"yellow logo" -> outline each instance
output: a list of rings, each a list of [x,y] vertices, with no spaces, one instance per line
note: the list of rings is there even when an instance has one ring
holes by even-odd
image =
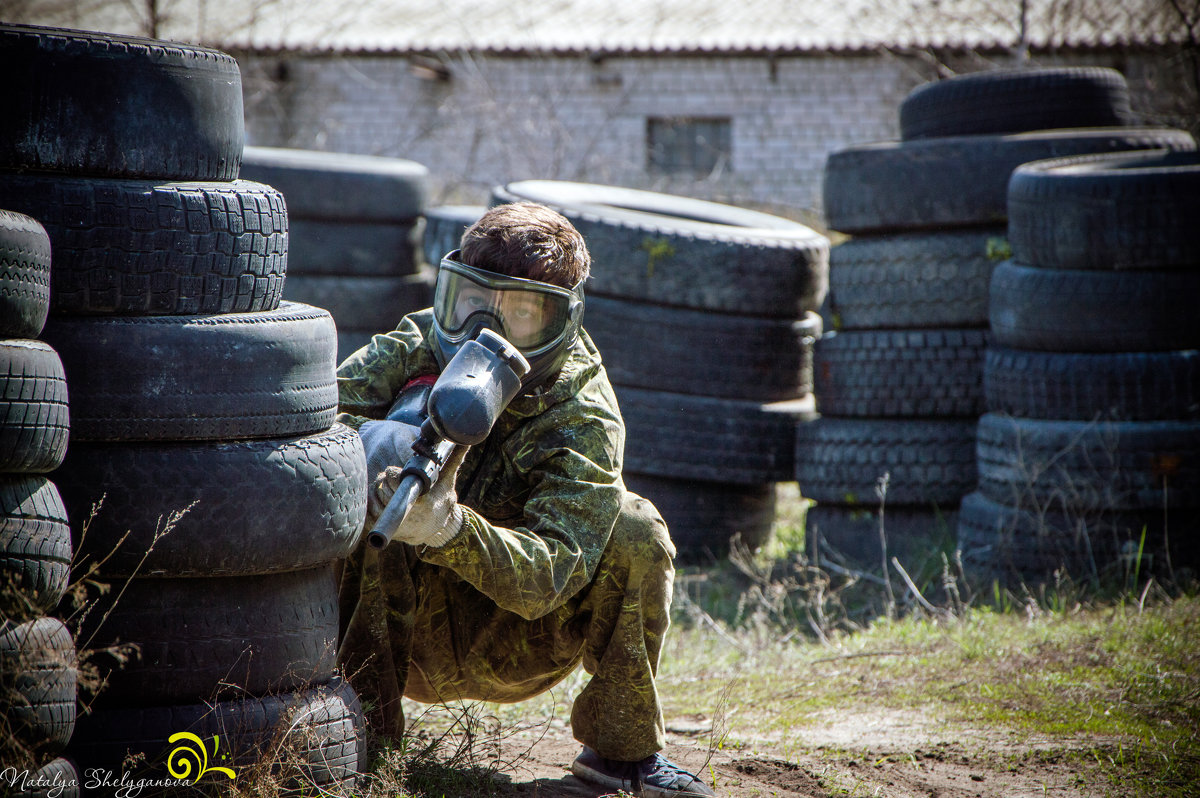
[[[190,732],[181,732],[172,735],[168,740],[169,744],[183,741],[169,753],[167,761],[168,770],[172,777],[196,783],[205,773],[220,773],[232,780],[236,778],[236,774],[231,768],[215,766],[208,767],[208,752],[204,743],[200,737]],[[216,757],[219,746],[219,735],[213,735],[213,756]],[[193,765],[198,771],[192,776]]]

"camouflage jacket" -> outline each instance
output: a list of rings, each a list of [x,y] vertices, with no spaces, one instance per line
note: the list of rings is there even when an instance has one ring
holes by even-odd
[[[461,531],[442,548],[425,547],[420,553],[422,560],[448,568],[502,607],[530,619],[549,613],[590,582],[620,510],[624,489],[620,477],[625,433],[615,397],[594,344],[583,331],[554,384],[514,400],[501,415],[488,438],[468,453],[455,485],[465,519]],[[348,358],[338,369],[339,420],[356,428],[365,420],[383,418],[400,390],[415,377],[439,372],[430,344],[432,314],[427,310],[407,315],[395,331],[374,337],[371,343]]]

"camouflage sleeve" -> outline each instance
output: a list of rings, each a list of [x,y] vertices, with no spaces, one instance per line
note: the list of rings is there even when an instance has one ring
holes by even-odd
[[[554,610],[590,582],[620,511],[624,489],[619,477],[623,443],[623,429],[619,417],[611,417],[592,405],[587,418],[567,424],[562,413],[549,412],[532,422],[507,453],[512,466],[532,485],[519,525],[509,528],[491,523],[479,513],[464,506],[464,525],[460,533],[442,548],[425,548],[420,556],[428,562],[448,567],[503,608],[532,620]]]
[[[337,369],[337,380],[339,399],[339,412],[337,420],[356,429],[367,419],[382,419],[405,384],[414,376],[436,373],[438,369],[431,350],[426,341],[431,322],[431,311],[425,310],[406,316],[394,331],[373,336],[371,342],[348,357]]]

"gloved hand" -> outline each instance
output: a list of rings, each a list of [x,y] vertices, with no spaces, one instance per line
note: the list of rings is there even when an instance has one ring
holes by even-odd
[[[358,431],[366,454],[368,479],[373,486],[377,484],[381,473],[389,466],[403,466],[412,454],[412,445],[420,435],[420,427],[397,421],[385,420],[370,420],[363,423]]]
[[[462,529],[463,513],[457,502],[455,487],[456,477],[469,447],[458,445],[444,467],[438,479],[427,493],[414,502],[394,538],[413,545],[444,546]],[[399,470],[397,468],[394,481],[387,477],[376,492],[382,497],[385,493],[384,506],[394,493],[399,483]]]

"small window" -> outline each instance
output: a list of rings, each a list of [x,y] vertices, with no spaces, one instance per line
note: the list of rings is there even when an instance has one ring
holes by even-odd
[[[717,168],[728,164],[731,154],[731,120],[727,118],[648,118],[647,123],[647,138],[648,168],[654,172],[702,177],[709,175]]]

